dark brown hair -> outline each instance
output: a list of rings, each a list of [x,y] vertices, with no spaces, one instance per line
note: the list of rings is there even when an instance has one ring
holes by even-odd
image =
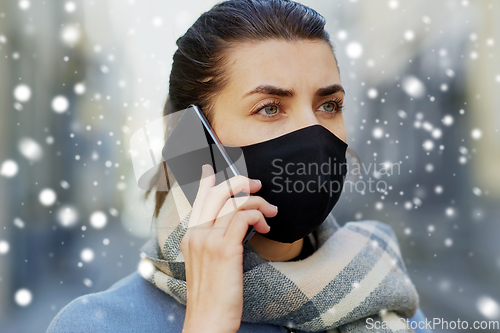
[[[324,30],[325,18],[311,8],[293,1],[283,0],[229,0],[217,4],[208,11],[202,14],[183,36],[177,39],[176,44],[179,48],[174,52],[169,84],[169,90],[163,112],[165,116],[186,108],[191,104],[197,104],[211,123],[213,114],[214,104],[218,94],[224,89],[228,82],[226,51],[235,46],[240,42],[269,40],[274,39],[293,41],[302,39],[326,41],[332,50],[335,58],[334,48],[330,41],[328,33]],[[174,178],[169,171],[164,160],[160,166],[145,195],[146,200],[154,187],[170,189],[170,177]],[[155,199],[156,203],[153,216],[157,217],[169,191],[157,191]]]

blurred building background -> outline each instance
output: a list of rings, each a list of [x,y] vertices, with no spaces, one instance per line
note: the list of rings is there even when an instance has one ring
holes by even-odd
[[[152,203],[140,201],[144,193],[136,184],[128,149],[131,135],[148,122],[160,118],[168,87],[168,78],[176,41],[201,13],[209,9],[217,1],[53,0],[1,0],[0,6],[0,332],[43,332],[57,312],[74,298],[87,293],[100,291],[137,269],[140,248],[150,234]],[[381,191],[346,191],[334,211],[340,223],[371,218],[390,224],[397,233],[408,270],[420,294],[421,306],[427,317],[451,321],[500,320],[500,174],[500,50],[500,3],[493,1],[301,0],[324,16],[334,45],[346,93],[344,114],[350,147],[355,150],[364,166],[373,168],[348,180],[373,180]]]

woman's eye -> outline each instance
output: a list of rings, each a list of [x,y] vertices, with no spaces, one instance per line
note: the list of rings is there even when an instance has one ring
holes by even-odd
[[[324,109],[324,111],[329,112],[334,112],[335,110],[335,105],[336,107],[335,103],[329,102],[327,102],[322,105],[323,106],[327,106]]]
[[[264,114],[269,115],[273,115],[277,113],[278,111],[278,109],[276,105],[268,105],[261,109],[261,111],[264,111]]]

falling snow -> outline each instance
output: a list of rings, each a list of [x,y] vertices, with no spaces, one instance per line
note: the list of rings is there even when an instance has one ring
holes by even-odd
[[[379,139],[383,137],[384,133],[383,129],[378,127],[376,128],[374,128],[372,133],[374,138]]]
[[[69,107],[69,103],[66,97],[60,95],[53,98],[51,105],[54,112],[55,111],[57,113],[61,113],[65,112],[68,108]]]
[[[443,120],[442,120],[444,125],[449,126],[453,125],[453,117],[448,114],[449,115],[444,116]]]
[[[356,59],[360,57],[363,53],[363,48],[361,44],[357,42],[352,42],[348,44],[346,48],[346,53],[348,57],[352,59]]]
[[[14,98],[20,102],[26,102],[30,100],[31,96],[31,89],[28,85],[22,84],[21,84],[17,86],[14,91]]]
[[[73,227],[78,221],[79,216],[78,211],[75,207],[68,205],[64,205],[58,209],[56,214],[59,224],[64,227]]]
[[[476,140],[479,140],[482,136],[482,131],[479,129],[473,129],[471,133],[471,137]]]
[[[5,254],[9,252],[10,247],[9,243],[5,240],[0,240],[0,253],[1,255]]]
[[[39,143],[32,139],[28,137],[21,139],[18,144],[18,148],[20,152],[23,156],[29,160],[33,161],[37,161],[41,159],[43,155],[43,150]]]
[[[105,213],[101,211],[95,211],[90,217],[90,223],[93,227],[97,229],[101,229],[105,227],[107,223],[107,217]]]
[[[32,301],[32,295],[31,291],[25,288],[24,288],[17,290],[14,297],[16,303],[20,306],[24,307],[30,305],[30,304]]]
[[[154,270],[154,266],[150,261],[146,260],[141,260],[138,265],[138,270],[142,277],[143,276],[144,278],[148,278],[153,274]]]
[[[490,320],[496,320],[500,319],[500,307],[497,301],[496,301],[492,298],[488,296],[481,296],[477,301],[477,307],[480,313],[485,317]]]
[[[78,27],[69,25],[69,26],[64,27],[61,32],[61,38],[63,42],[70,46],[74,46],[78,41],[79,43],[81,33]]]
[[[81,259],[85,262],[91,262],[94,258],[94,252],[93,250],[89,248],[86,248],[82,250],[80,255]]]
[[[55,202],[57,198],[57,196],[54,190],[49,188],[47,188],[40,191],[39,196],[39,200],[42,205],[47,206],[52,206]]]
[[[421,80],[414,76],[408,76],[403,80],[402,85],[404,91],[411,97],[415,98],[419,98],[423,97],[426,91],[425,87]]]
[[[81,95],[85,93],[86,89],[86,87],[84,83],[80,82],[80,83],[75,84],[74,88],[74,92],[79,95]]]
[[[13,223],[17,228],[22,229],[25,227],[25,222],[21,219],[17,217],[16,217],[13,222]]]
[[[30,1],[26,0],[21,0],[17,3],[19,4],[19,8],[22,10],[27,10],[29,9],[31,5]]]
[[[1,164],[0,169],[0,175],[9,178],[16,176],[18,172],[18,164],[13,160],[6,160]]]
[[[66,2],[64,7],[65,9],[68,13],[72,13],[75,12],[76,8],[77,8],[75,3],[71,1],[67,1],[69,2]]]

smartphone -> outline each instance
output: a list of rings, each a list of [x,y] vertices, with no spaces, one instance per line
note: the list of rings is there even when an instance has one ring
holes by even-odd
[[[165,161],[190,204],[193,206],[199,187],[202,165],[209,164],[213,167],[217,185],[237,175],[247,176],[246,167],[242,150],[237,147],[224,146],[221,142],[207,119],[198,106],[191,104],[187,109],[177,112],[184,112],[168,138],[162,150],[162,155]],[[249,226],[248,230],[243,241],[243,245],[249,241],[256,231],[253,226]],[[232,197],[248,195],[240,192]]]

